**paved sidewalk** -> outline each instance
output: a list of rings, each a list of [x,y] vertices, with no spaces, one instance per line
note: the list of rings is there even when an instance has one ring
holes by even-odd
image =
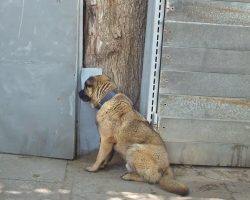
[[[182,197],[163,191],[156,185],[151,185],[146,183],[128,182],[121,180],[120,176],[125,172],[125,168],[121,161],[114,159],[108,168],[97,173],[88,173],[83,169],[95,161],[95,155],[86,156],[72,161],[23,156],[0,154],[0,200],[14,200],[18,199],[27,200],[103,200],[161,200],[230,200],[246,200],[250,199],[250,169],[220,168],[188,167],[184,167],[180,166],[174,167],[174,171],[178,179],[186,183],[189,187],[191,192],[188,197]]]

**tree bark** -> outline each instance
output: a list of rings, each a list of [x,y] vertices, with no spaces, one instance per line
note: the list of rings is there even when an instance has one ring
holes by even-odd
[[[85,47],[84,64],[88,67],[101,67],[104,73],[114,80],[118,86],[119,91],[125,93],[133,102],[137,109],[139,105],[141,76],[144,46],[144,42],[146,23],[147,0],[86,0],[85,36]]]

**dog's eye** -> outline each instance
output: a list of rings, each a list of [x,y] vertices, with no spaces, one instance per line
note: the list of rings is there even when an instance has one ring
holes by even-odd
[[[90,85],[86,80],[85,85],[86,89],[87,87],[91,87],[93,85]]]
[[[92,87],[95,79],[93,77],[89,77],[91,78],[87,78],[89,79],[85,81],[85,87]]]

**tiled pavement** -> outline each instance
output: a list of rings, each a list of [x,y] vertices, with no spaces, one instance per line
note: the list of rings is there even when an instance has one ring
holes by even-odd
[[[122,181],[120,177],[125,171],[124,164],[118,159],[114,159],[107,168],[96,173],[85,172],[84,168],[94,162],[96,155],[91,155],[79,158],[73,161],[14,155],[0,154],[0,200],[86,200],[132,200],[136,199],[143,200],[213,200],[246,200],[250,199],[250,169],[225,168],[180,166],[175,166],[174,170],[176,177],[186,183],[190,189],[190,195],[186,197],[182,197],[163,191],[156,185],[152,185],[144,183]]]

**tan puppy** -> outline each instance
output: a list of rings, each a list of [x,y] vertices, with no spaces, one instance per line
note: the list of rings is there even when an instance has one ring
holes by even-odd
[[[101,141],[99,150],[96,161],[92,166],[86,168],[87,171],[91,172],[95,172],[99,169],[105,167],[111,158],[114,150],[120,153],[127,163],[126,166],[128,172],[121,177],[123,180],[138,181],[144,181],[150,183],[159,183],[160,187],[167,191],[181,195],[187,195],[189,191],[185,185],[175,180],[169,165],[168,155],[165,146],[165,144],[158,133],[152,129],[146,119],[135,110],[134,110],[130,99],[123,94],[114,92],[116,85],[106,75],[98,75],[100,76],[90,77],[85,83],[85,88],[78,94],[83,101],[89,101],[92,106],[98,108],[96,119]]]

